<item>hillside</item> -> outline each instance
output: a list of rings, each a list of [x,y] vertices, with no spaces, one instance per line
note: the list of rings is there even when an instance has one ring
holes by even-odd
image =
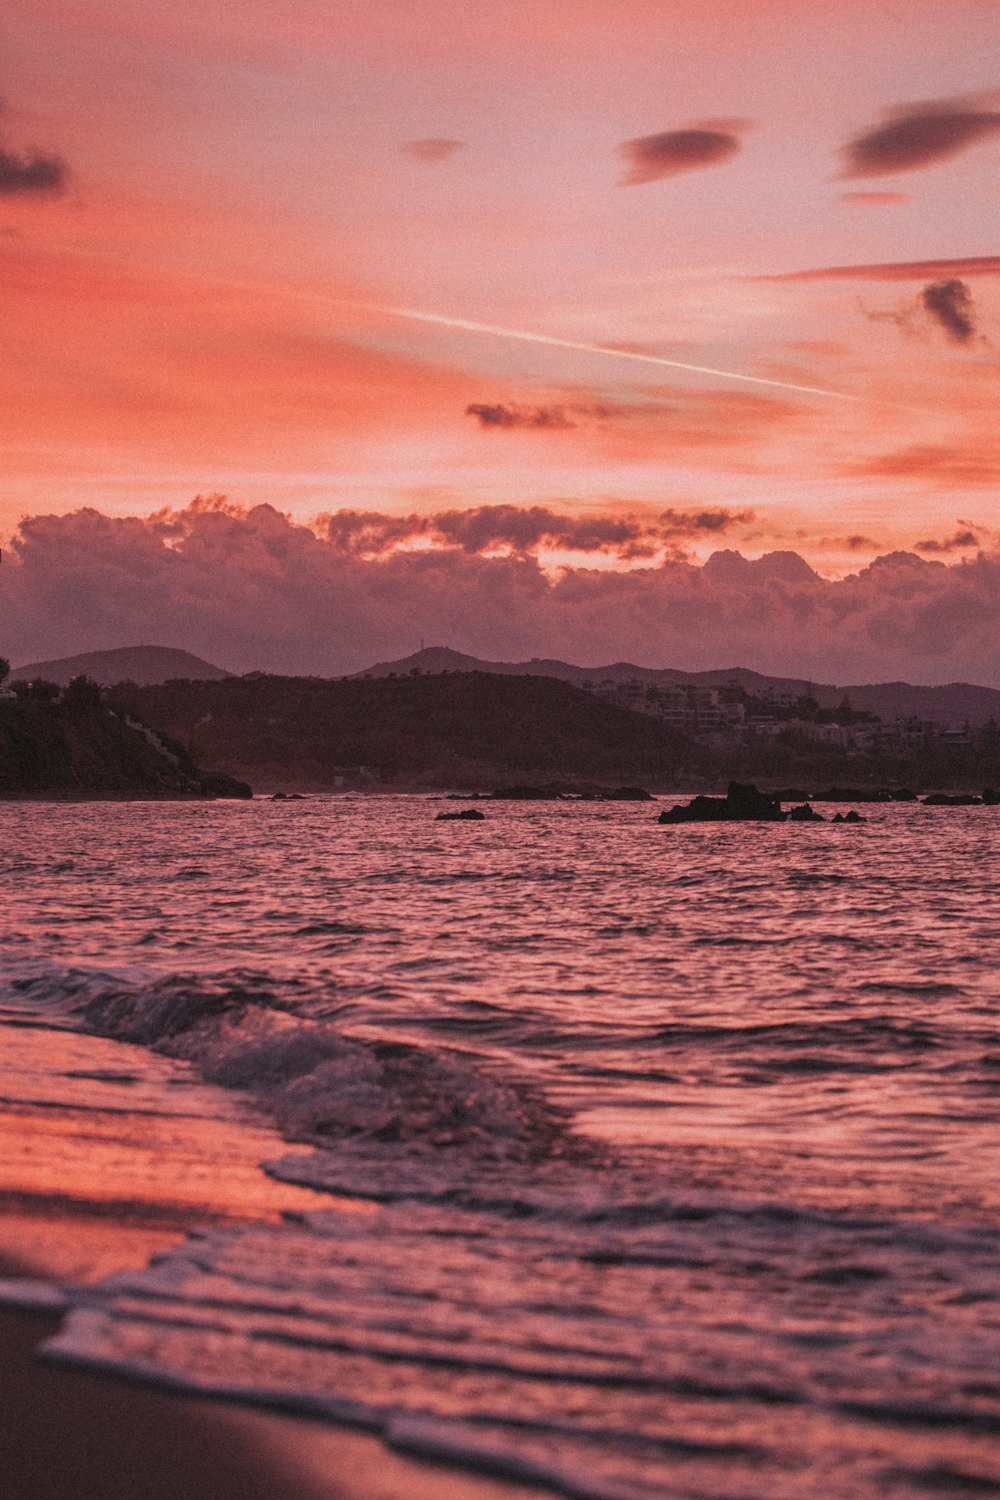
[[[332,680],[262,677],[168,684],[128,690],[119,700],[149,724],[180,741],[193,759],[264,786],[334,787],[339,776],[363,766],[375,770],[383,784],[486,787],[508,780],[563,779],[616,784],[638,779],[665,783],[681,769],[699,767],[702,751],[659,722],[612,705],[567,684],[544,678],[455,673],[430,677]]]
[[[249,796],[250,790],[226,777],[202,773],[179,748],[164,744],[156,735],[93,701],[62,703],[21,699],[0,702],[0,796],[87,796],[96,795],[190,797],[205,796]]]
[[[176,678],[203,680],[220,680],[230,674],[186,651],[167,647],[141,645],[86,653],[64,658],[29,663],[16,668],[10,674],[10,682],[43,679],[65,687],[73,678],[84,675],[104,685],[132,680],[141,685],[160,683]]]
[[[916,717],[948,726],[967,722],[977,727],[992,719],[1000,721],[1000,690],[961,682],[927,687],[902,682],[837,685],[771,676],[741,667],[720,668],[693,673],[673,668],[652,668],[619,661],[598,667],[583,667],[557,659],[535,658],[525,662],[509,663],[481,660],[441,647],[429,647],[401,660],[377,663],[355,676],[374,679],[415,673],[472,672],[520,676],[543,676],[571,682],[626,682],[632,679],[662,687],[675,684],[717,687],[736,680],[750,695],[793,693],[797,696],[808,690],[822,707],[835,707],[847,695],[855,709],[870,712],[887,721],[899,717]]]

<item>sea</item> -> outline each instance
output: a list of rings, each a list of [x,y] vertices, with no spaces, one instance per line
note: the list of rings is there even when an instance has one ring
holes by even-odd
[[[1000,808],[870,804],[860,824],[807,823],[659,826],[659,803],[487,803],[482,822],[437,821],[453,804],[427,796],[338,795],[296,801],[0,803],[0,1025],[97,1035],[177,1059],[220,1099],[246,1098],[287,1143],[259,1171],[323,1195],[279,1220],[200,1225],[148,1265],[69,1292],[69,1309],[50,1356],[368,1429],[400,1450],[487,1471],[574,1500],[847,1500],[1000,1495]],[[46,1079],[48,1106],[81,1105],[81,1076]],[[149,1082],[128,1125],[140,1138],[159,1107]]]

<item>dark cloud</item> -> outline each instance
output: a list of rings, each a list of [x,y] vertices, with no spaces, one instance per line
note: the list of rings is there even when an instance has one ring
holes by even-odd
[[[149,518],[109,517],[91,509],[64,516],[35,516],[23,522],[0,570],[0,640],[15,663],[156,639],[241,671],[255,669],[336,674],[409,653],[423,636],[490,659],[514,660],[545,654],[594,665],[618,659],[695,669],[742,663],[762,671],[798,676],[843,682],[901,678],[919,681],[970,680],[1000,684],[1000,554],[946,562],[909,553],[892,553],[838,582],[821,578],[795,553],[777,553],[752,561],[731,552],[703,567],[672,558],[629,569],[570,567],[547,571],[524,550],[489,556],[457,543],[402,548],[369,559],[264,505],[247,510],[204,502]],[[619,518],[558,517],[539,506],[540,515],[504,517],[505,507],[487,507],[466,522],[466,537],[555,530],[580,542],[585,527],[603,528]],[[432,524],[457,537],[462,532],[457,512],[442,512]],[[655,517],[619,520],[624,527],[660,524]],[[355,527],[384,525],[353,513]]]
[[[979,531],[967,523],[958,521],[959,529],[951,537],[944,539],[931,539],[915,542],[914,547],[915,551],[925,554],[946,554],[981,546],[981,537]]]
[[[0,197],[36,195],[52,195],[64,191],[68,181],[68,169],[62,158],[30,152],[19,155],[0,148]]]
[[[720,164],[734,157],[741,148],[740,132],[746,128],[746,122],[733,121],[692,127],[624,141],[617,149],[628,164],[629,169],[620,185],[639,185],[656,181],[689,171]]]
[[[623,560],[652,557],[682,541],[724,533],[753,520],[753,511],[732,511],[720,508],[687,511],[674,509],[639,515],[600,515],[575,517],[541,506],[490,505],[401,517],[375,512],[339,511],[321,518],[320,530],[338,551],[350,556],[383,557],[416,544],[457,548],[474,555],[506,549],[529,556],[540,549],[613,555]]]
[[[941,326],[952,341],[964,345],[971,342],[976,333],[973,311],[973,300],[969,288],[960,278],[951,278],[933,282],[924,288],[920,296],[920,301],[927,314]]]
[[[1000,275],[1000,255],[985,256],[826,267],[751,277],[745,279],[772,282],[847,279],[882,281],[923,280],[953,276]]]
[[[562,407],[556,406],[525,407],[499,403],[495,404],[483,404],[475,403],[466,407],[465,415],[475,417],[482,427],[507,429],[524,428],[555,430],[573,429],[577,424],[569,418]]]
[[[405,153],[422,164],[433,164],[448,160],[466,147],[466,143],[456,139],[435,137],[410,141],[401,148]]]
[[[885,112],[882,124],[850,140],[841,150],[845,165],[840,175],[844,179],[875,177],[922,168],[953,157],[965,149],[1000,133],[1000,112],[981,99],[933,101],[900,106]]]

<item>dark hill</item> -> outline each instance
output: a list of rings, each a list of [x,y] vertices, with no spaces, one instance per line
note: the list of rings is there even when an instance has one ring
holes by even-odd
[[[180,741],[193,759],[265,786],[334,787],[337,775],[361,766],[374,769],[383,783],[437,786],[488,786],[513,780],[562,779],[614,784],[638,780],[666,782],[682,767],[698,767],[702,752],[658,721],[618,708],[570,685],[544,678],[452,673],[435,676],[334,680],[259,676],[214,682],[176,682],[128,691],[123,699],[143,720]]]
[[[160,683],[176,678],[203,680],[218,680],[228,676],[226,672],[188,652],[174,648],[144,645],[101,651],[89,652],[65,658],[30,663],[14,669],[10,675],[11,682],[43,679],[65,687],[73,678],[84,675],[104,685],[132,680],[141,685]]]
[[[900,682],[836,685],[772,676],[741,667],[735,667],[689,672],[674,668],[653,668],[620,661],[597,667],[584,667],[557,659],[539,658],[513,663],[482,660],[441,647],[427,647],[407,658],[375,664],[356,676],[372,678],[458,671],[523,676],[544,676],[576,683],[624,683],[632,679],[661,688],[672,685],[719,686],[735,681],[752,697],[773,693],[812,694],[822,707],[836,707],[846,694],[854,708],[870,712],[887,721],[899,717],[916,717],[946,726],[967,722],[978,726],[990,719],[1000,720],[1000,689],[965,683],[923,686]]]
[[[0,797],[93,796],[181,797],[250,795],[249,787],[239,785],[226,777],[202,773],[179,746],[171,745],[127,715],[110,711],[97,701],[97,688],[92,684],[80,695],[85,701],[53,702],[25,698],[0,702]]]

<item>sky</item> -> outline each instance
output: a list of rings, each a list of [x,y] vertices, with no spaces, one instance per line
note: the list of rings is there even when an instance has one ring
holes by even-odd
[[[239,669],[343,671],[432,642],[491,656],[562,654],[592,664],[627,656],[651,665],[753,667],[848,679],[1000,680],[998,371],[1000,359],[1000,9],[996,0],[688,0],[500,0],[488,7],[448,0],[252,0],[238,8],[188,0],[11,0],[0,19],[0,652],[19,660],[146,641],[183,646]]]

